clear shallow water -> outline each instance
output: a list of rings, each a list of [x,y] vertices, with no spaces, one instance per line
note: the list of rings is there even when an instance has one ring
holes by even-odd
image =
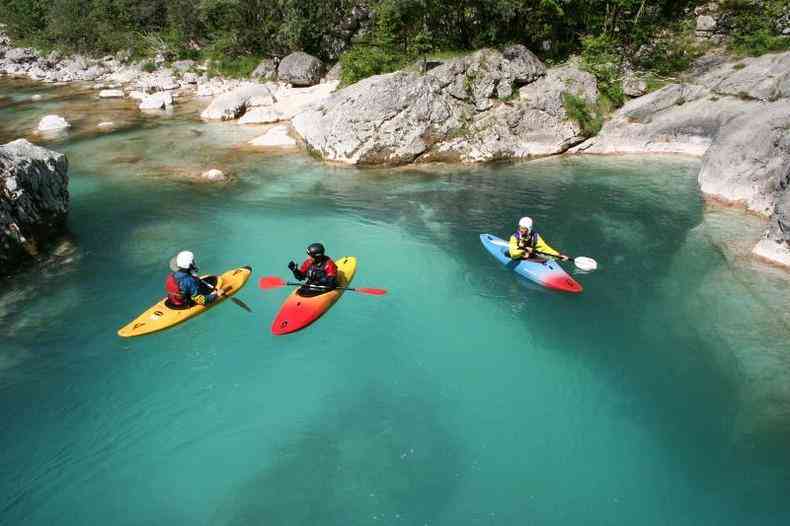
[[[270,157],[235,147],[260,131],[231,125],[205,126],[185,114],[141,118],[115,107],[131,123],[124,131],[98,136],[87,123],[46,144],[69,155],[72,197],[71,236],[36,274],[21,275],[0,294],[0,318],[5,336],[0,354],[0,523],[17,524],[492,524],[786,524],[790,518],[790,412],[789,303],[787,275],[752,262],[745,254],[762,229],[760,222],[733,210],[705,211],[695,185],[697,162],[665,158],[569,159],[490,167],[363,171],[329,167],[304,157]],[[383,298],[349,294],[313,327],[288,337],[271,337],[268,328],[287,290],[260,292],[252,281],[239,296],[255,310],[253,316],[228,303],[181,327],[142,340],[119,340],[114,332],[159,297],[169,257],[186,246],[196,251],[203,271],[215,271],[252,263],[254,276],[287,274],[286,263],[321,238],[334,256],[355,255],[360,259],[355,285],[389,288]],[[586,288],[581,296],[558,295],[535,288],[502,269],[480,246],[478,233],[508,234],[518,216],[531,214],[550,243],[569,252],[598,258],[601,270],[576,277]],[[10,137],[38,118],[41,108],[26,103],[0,109],[0,136]],[[212,165],[234,173],[235,183],[221,187],[196,185],[182,177]],[[79,92],[62,102],[65,113],[88,105]],[[80,121],[102,120],[101,109]],[[0,95],[20,91],[4,83]]]

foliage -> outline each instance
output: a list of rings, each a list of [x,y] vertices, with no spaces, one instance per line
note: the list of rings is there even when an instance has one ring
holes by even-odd
[[[786,50],[790,49],[790,38],[778,34],[775,24],[783,11],[788,9],[787,0],[766,0],[759,2],[752,0],[728,0],[722,4],[723,11],[728,14],[728,22],[731,34],[730,43],[731,49],[738,54],[756,56],[769,52]]]
[[[603,122],[603,116],[599,108],[591,108],[584,98],[572,94],[567,92],[563,92],[562,97],[563,105],[568,117],[578,123],[585,137],[590,137],[596,135],[601,129]]]
[[[372,45],[358,45],[342,55],[340,61],[342,66],[341,73],[341,82],[345,85],[352,84],[369,76],[391,72],[401,68],[405,64],[403,56],[389,49]]]
[[[455,52],[520,43],[539,54],[548,63],[558,63],[574,53],[581,53],[584,67],[596,75],[605,95],[616,105],[622,102],[619,74],[626,60],[663,77],[685,68],[699,51],[693,41],[693,8],[705,0],[0,0],[0,14],[15,42],[98,55],[129,49],[137,58],[163,53],[168,60],[211,58],[219,70],[243,73],[255,57],[284,55],[300,49],[325,60],[333,59],[351,34],[350,15],[355,7],[367,9],[373,14],[366,27],[343,56],[346,83],[450,50]],[[726,0],[724,5],[733,34],[732,47],[742,54],[755,54],[790,47],[790,39],[779,36],[773,24],[788,0]]]
[[[624,102],[624,97],[620,72],[622,68],[623,53],[619,43],[607,34],[598,36],[587,36],[582,39],[582,67],[596,77],[599,91],[605,96],[617,107],[621,106]]]
[[[211,60],[208,72],[209,76],[221,75],[225,77],[234,78],[248,78],[261,61],[261,57],[247,56],[234,57],[230,56],[223,56],[219,58]]]

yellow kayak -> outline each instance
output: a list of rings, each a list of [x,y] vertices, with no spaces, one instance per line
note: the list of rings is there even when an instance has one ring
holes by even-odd
[[[167,329],[205,312],[231,297],[243,287],[251,276],[252,270],[248,265],[230,270],[217,277],[217,287],[224,291],[225,295],[210,305],[195,305],[182,309],[174,309],[167,306],[164,298],[118,331],[118,335],[125,338],[141,336]],[[208,276],[203,276],[204,280]]]

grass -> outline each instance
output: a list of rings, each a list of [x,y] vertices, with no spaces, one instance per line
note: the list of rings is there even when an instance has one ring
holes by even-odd
[[[262,58],[253,56],[235,57],[221,56],[223,57],[211,59],[209,67],[208,74],[211,77],[219,75],[229,78],[239,78],[237,79],[249,78],[251,74],[260,62]]]

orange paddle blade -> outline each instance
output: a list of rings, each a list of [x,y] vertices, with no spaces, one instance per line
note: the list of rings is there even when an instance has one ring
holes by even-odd
[[[375,295],[383,295],[387,293],[387,289],[367,288],[357,288],[353,290],[360,292]]]
[[[266,276],[260,278],[259,283],[259,287],[262,289],[266,289],[282,287],[286,285],[286,281],[278,277],[274,276]]]

